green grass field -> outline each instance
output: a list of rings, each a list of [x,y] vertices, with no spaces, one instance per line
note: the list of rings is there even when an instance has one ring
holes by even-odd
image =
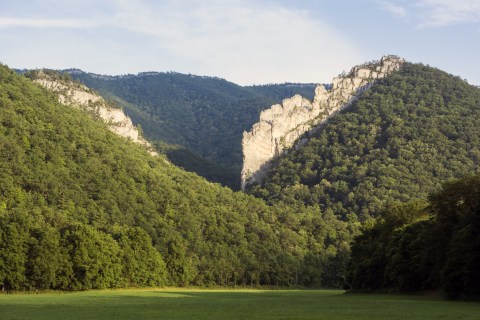
[[[405,320],[452,319],[456,320],[467,319],[480,319],[480,303],[451,302],[427,297],[396,295],[368,295],[346,294],[338,290],[201,290],[176,289],[147,289],[137,290],[92,291],[72,293],[55,293],[0,295],[0,320],[19,319],[51,320],[60,319],[117,319],[281,319],[324,319],[328,320],[397,319]]]

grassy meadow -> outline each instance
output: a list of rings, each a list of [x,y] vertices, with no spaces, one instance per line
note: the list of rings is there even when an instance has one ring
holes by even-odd
[[[199,319],[326,319],[330,320],[395,319],[404,320],[453,319],[457,320],[468,319],[480,320],[480,303],[454,302],[428,297],[397,295],[373,295],[345,294],[339,290],[200,290],[178,289],[140,289],[132,290],[92,291],[65,293],[19,294],[0,295],[0,319],[5,320],[36,319],[34,320],[77,319]]]

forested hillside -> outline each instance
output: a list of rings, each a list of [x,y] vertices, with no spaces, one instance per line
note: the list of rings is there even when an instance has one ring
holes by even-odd
[[[285,156],[278,159],[273,169],[266,178],[263,186],[253,186],[251,193],[270,202],[299,203],[310,205],[318,205],[324,210],[330,210],[343,219],[351,214],[357,215],[363,221],[380,214],[387,203],[395,200],[404,201],[415,198],[426,199],[429,193],[438,190],[443,182],[451,178],[461,178],[464,174],[478,172],[480,161],[480,91],[459,78],[433,68],[417,64],[406,63],[401,70],[383,79],[379,80],[350,107],[330,120],[321,130],[311,136],[309,142],[298,150],[292,150]]]
[[[242,87],[219,78],[205,77],[175,73],[164,73],[148,72],[137,75],[115,76],[117,77],[95,75],[74,70],[67,71],[76,79],[80,80],[87,86],[98,91],[105,97],[114,101],[123,108],[126,114],[130,116],[135,124],[140,124],[146,137],[152,141],[158,140],[183,147],[185,152],[192,152],[216,166],[219,173],[208,174],[211,170],[205,170],[205,164],[196,162],[200,167],[192,166],[186,158],[179,158],[178,152],[170,159],[181,165],[186,164],[186,168],[201,174],[207,173],[205,177],[237,189],[240,184],[240,171],[242,158],[241,143],[243,130],[248,130],[258,118],[260,111],[285,98],[299,93],[311,98],[314,93],[315,84],[284,84]],[[177,146],[174,150],[182,150]]]
[[[349,242],[358,225],[354,222],[339,222],[331,212],[322,212],[315,206],[268,206],[261,200],[208,182],[194,174],[188,173],[169,163],[161,156],[153,157],[143,148],[109,131],[106,124],[94,121],[82,111],[58,104],[57,96],[4,66],[0,66],[0,287],[4,290],[56,289],[75,290],[132,286],[182,285],[284,285],[339,286],[344,281]]]
[[[279,159],[262,186],[253,186],[250,191],[255,197],[213,184],[172,164],[163,156],[152,156],[142,147],[109,131],[106,124],[94,120],[85,112],[59,104],[57,96],[4,66],[0,69],[0,289],[7,290],[56,289],[77,290],[134,286],[292,285],[338,287],[348,283],[355,290],[442,290],[452,298],[475,298],[479,296],[478,220],[480,179],[478,174],[440,187],[445,181],[478,172],[480,160],[480,90],[460,79],[426,66],[406,63],[401,70],[377,82],[350,107],[333,118],[312,136],[307,144]],[[187,167],[202,168],[204,175],[217,175],[216,180],[228,179],[228,170],[220,172],[214,159],[208,161],[187,149],[157,140],[156,146],[171,158]],[[355,238],[349,270],[350,244],[361,229],[364,233]]]

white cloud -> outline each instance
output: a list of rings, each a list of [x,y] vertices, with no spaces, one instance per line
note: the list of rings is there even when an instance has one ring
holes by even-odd
[[[395,4],[389,1],[383,0],[378,0],[377,3],[385,10],[397,17],[403,17],[407,15],[407,10],[403,7]]]
[[[312,13],[274,0],[259,1],[253,0],[105,0],[100,2],[93,0],[30,0],[30,5],[19,8],[12,3],[0,3],[0,28],[12,28],[3,36],[24,32],[26,36],[22,41],[25,47],[28,43],[38,45],[34,39],[41,39],[44,56],[56,56],[59,64],[62,58],[50,53],[59,42],[71,54],[64,58],[90,65],[88,71],[115,74],[148,70],[171,71],[216,76],[241,84],[281,82],[327,82],[341,71],[363,61],[365,57],[354,43],[358,40],[348,38],[331,25]],[[15,61],[19,60],[21,45],[12,50]],[[32,32],[13,29],[16,27],[33,28]],[[82,49],[89,46],[90,50],[78,50],[79,45]]]
[[[423,28],[448,26],[448,25],[464,23],[480,23],[480,0],[419,0],[416,5],[422,9],[421,15],[422,17],[422,21],[419,27]]]
[[[168,0],[157,3],[142,1],[118,0],[119,10],[114,18],[122,28],[152,37],[158,47],[174,56],[190,63],[190,72],[220,76],[239,83],[257,83],[291,81],[324,81],[350,65],[361,62],[359,50],[345,37],[329,25],[306,12],[278,6],[271,2],[245,1],[204,1],[200,2],[191,0],[179,1]]]

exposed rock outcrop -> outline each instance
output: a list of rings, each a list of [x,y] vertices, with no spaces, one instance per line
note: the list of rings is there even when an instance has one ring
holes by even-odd
[[[327,121],[329,117],[349,106],[359,95],[370,87],[376,79],[382,78],[400,68],[405,60],[395,56],[384,56],[381,60],[354,67],[348,74],[341,75],[333,79],[331,88],[327,89],[323,84],[316,87],[313,102],[298,95],[283,100],[282,104],[277,104],[260,113],[260,119],[249,132],[244,132],[242,141],[243,155],[243,166],[241,175],[242,189],[243,191],[249,183],[261,183],[265,173],[269,170],[272,160],[287,151],[288,149],[306,143],[304,139],[299,140],[306,133],[316,129]]]
[[[47,73],[41,71],[37,71],[33,81],[58,94],[58,99],[60,103],[70,106],[80,108],[86,111],[96,118],[100,119],[106,123],[111,131],[134,142],[142,145],[146,147],[153,156],[157,154],[153,149],[150,143],[143,138],[138,128],[134,126],[130,118],[120,109],[115,107],[108,103],[100,96],[87,87],[79,83],[69,80],[61,78],[59,74]]]

